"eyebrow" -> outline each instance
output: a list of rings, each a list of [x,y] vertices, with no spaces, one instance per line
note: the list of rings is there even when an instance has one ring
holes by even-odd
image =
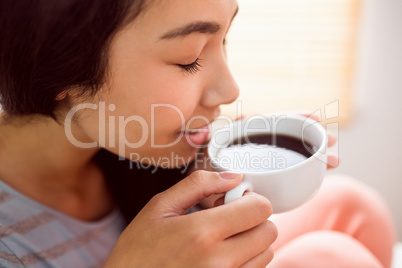
[[[221,30],[221,25],[215,22],[209,22],[197,21],[199,22],[194,22],[190,23],[183,27],[178,28],[170,31],[166,33],[160,37],[160,40],[167,39],[173,39],[179,37],[184,37],[189,35],[193,33],[212,34],[215,34]],[[233,16],[231,22],[237,14],[239,9],[237,8]]]
[[[221,28],[221,27],[218,23],[212,22],[193,22],[183,27],[170,31],[163,35],[160,39],[171,39],[179,37],[184,37],[191,34],[196,32],[204,34],[214,34],[218,32]]]

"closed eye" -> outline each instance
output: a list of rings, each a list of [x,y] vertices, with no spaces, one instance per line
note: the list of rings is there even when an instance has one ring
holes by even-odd
[[[187,72],[191,74],[194,74],[198,72],[202,66],[201,64],[200,66],[200,60],[198,57],[193,63],[186,65],[177,64],[180,68]]]

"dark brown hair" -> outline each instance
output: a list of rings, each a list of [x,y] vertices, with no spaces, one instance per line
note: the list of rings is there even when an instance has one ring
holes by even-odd
[[[110,40],[120,27],[137,17],[143,9],[145,0],[17,0],[0,0],[0,104],[7,115],[25,115],[38,114],[55,117],[55,109],[59,103],[56,99],[59,94],[70,88],[79,88],[82,94],[90,96],[97,92],[104,82],[107,69],[107,56]]]

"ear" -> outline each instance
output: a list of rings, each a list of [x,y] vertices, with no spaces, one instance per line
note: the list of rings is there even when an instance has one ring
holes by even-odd
[[[68,94],[67,90],[61,92],[56,96],[55,100],[57,101],[60,101],[66,98]]]

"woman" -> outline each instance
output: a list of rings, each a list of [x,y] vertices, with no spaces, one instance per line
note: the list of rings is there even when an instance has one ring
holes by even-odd
[[[187,210],[208,197],[223,193],[235,187],[242,179],[242,174],[195,171],[182,180],[182,172],[195,157],[201,145],[206,142],[208,125],[219,115],[219,105],[233,102],[238,97],[238,89],[226,65],[225,36],[238,9],[236,1],[175,0],[167,1],[140,0],[88,1],[79,0],[59,1],[23,1],[16,3],[6,0],[0,3],[0,92],[2,108],[0,131],[0,218],[1,224],[0,263],[2,267],[207,267],[264,267],[272,260],[274,248],[277,255],[271,267],[313,267],[330,263],[342,265],[346,262],[354,267],[374,267],[389,266],[393,234],[388,214],[380,199],[364,186],[347,179],[329,180],[317,196],[301,208],[275,218],[279,231],[278,241],[273,244],[277,236],[276,226],[266,219],[273,213],[269,201],[253,192],[225,205],[213,207],[209,201],[203,203],[208,209],[185,215]],[[142,170],[155,165],[161,167],[156,174]],[[117,203],[128,220],[134,218],[126,227],[122,212],[116,207]],[[373,222],[366,221],[366,216],[381,215]],[[337,194],[328,198],[327,189]],[[339,192],[345,200],[339,203]],[[122,173],[130,177],[124,181]],[[117,156],[128,160],[118,161]]]

